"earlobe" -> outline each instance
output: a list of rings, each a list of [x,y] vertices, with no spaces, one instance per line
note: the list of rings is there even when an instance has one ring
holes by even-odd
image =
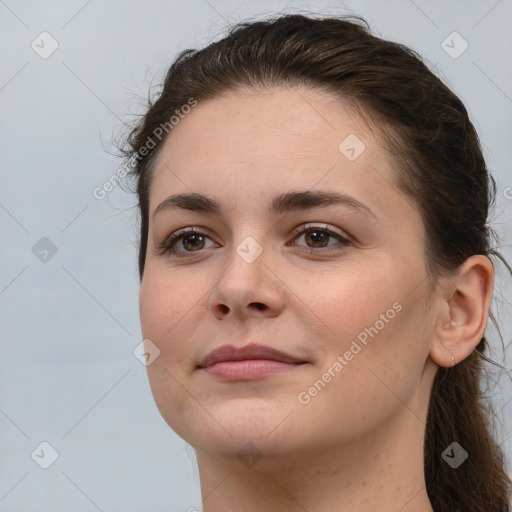
[[[443,279],[441,292],[444,296],[439,298],[436,306],[437,310],[434,316],[437,320],[437,324],[429,353],[430,358],[438,365],[444,367],[451,367],[467,358],[473,351],[484,335],[491,302],[494,284],[494,268],[490,259],[483,255],[473,255],[462,264],[457,274]]]

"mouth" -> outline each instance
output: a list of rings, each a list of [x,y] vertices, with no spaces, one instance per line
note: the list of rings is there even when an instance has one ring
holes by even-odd
[[[209,353],[201,362],[197,368],[203,370],[210,375],[225,380],[249,380],[258,379],[299,368],[308,363],[288,354],[277,350],[272,347],[253,344],[240,348],[231,345],[225,345],[218,348]]]
[[[251,360],[227,361],[218,362],[209,366],[204,369],[209,375],[227,380],[249,380],[262,378],[297,368],[307,363],[289,363],[267,359]]]

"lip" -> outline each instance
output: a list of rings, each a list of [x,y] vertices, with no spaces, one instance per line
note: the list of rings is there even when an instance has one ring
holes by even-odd
[[[280,361],[259,359],[257,360],[251,359],[249,360],[227,361],[218,362],[204,368],[205,372],[214,377],[219,378],[225,381],[243,381],[261,379],[272,375],[301,367],[302,363],[288,363]]]
[[[290,365],[298,365],[306,362],[298,359],[289,354],[283,352],[268,346],[251,343],[244,347],[238,348],[232,345],[224,345],[213,350],[199,363],[198,368],[208,368],[218,363],[222,363],[252,360],[264,360],[282,363],[287,363]]]

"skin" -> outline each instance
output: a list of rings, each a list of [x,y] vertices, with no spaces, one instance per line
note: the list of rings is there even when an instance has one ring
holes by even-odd
[[[150,190],[148,250],[140,294],[140,312],[143,336],[159,348],[161,354],[146,368],[157,407],[171,428],[196,449],[204,512],[281,510],[286,511],[333,511],[432,512],[425,487],[423,467],[423,442],[430,389],[438,366],[451,366],[467,357],[478,343],[485,329],[494,280],[493,265],[485,256],[471,256],[455,274],[438,279],[434,293],[429,290],[424,256],[425,230],[416,204],[397,189],[392,159],[371,127],[341,102],[317,90],[282,87],[264,90],[239,91],[201,102],[171,131],[157,160]],[[213,349],[225,344],[244,346],[250,342],[269,345],[308,362],[289,371],[250,381],[224,382],[197,368],[200,359]],[[344,192],[365,204],[376,217],[339,205],[272,214],[266,206],[277,193],[311,190]],[[368,342],[306,405],[298,400],[350,347],[357,335],[378,321],[397,302],[402,308]],[[215,198],[223,207],[219,215],[175,208],[152,215],[158,205],[170,194],[196,192]],[[327,225],[351,241],[341,245],[335,237],[325,238],[329,253],[310,236],[292,231],[308,223]],[[179,254],[157,250],[173,232],[194,225],[206,238],[181,240],[173,247]],[[367,147],[355,161],[349,161],[337,147],[350,134],[355,134]],[[264,252],[250,264],[241,257],[236,248],[249,236],[256,240]],[[256,456],[250,463],[237,455],[245,445]]]

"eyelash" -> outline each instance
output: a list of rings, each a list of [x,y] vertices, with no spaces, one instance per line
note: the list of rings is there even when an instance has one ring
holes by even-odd
[[[210,238],[204,232],[200,231],[194,227],[189,227],[177,231],[167,238],[158,248],[161,253],[181,257],[187,257],[196,253],[200,253],[201,249],[194,251],[188,251],[176,252],[173,248],[179,240],[190,235],[198,235]],[[315,225],[307,224],[295,229],[293,232],[295,236],[293,241],[297,240],[302,235],[308,232],[317,231],[326,233],[331,237],[336,238],[343,246],[347,246],[351,245],[351,241],[345,237],[331,229],[326,225]],[[321,252],[325,253],[340,249],[333,249],[331,248],[339,244],[332,244],[334,245],[320,248],[309,247],[311,254]]]

